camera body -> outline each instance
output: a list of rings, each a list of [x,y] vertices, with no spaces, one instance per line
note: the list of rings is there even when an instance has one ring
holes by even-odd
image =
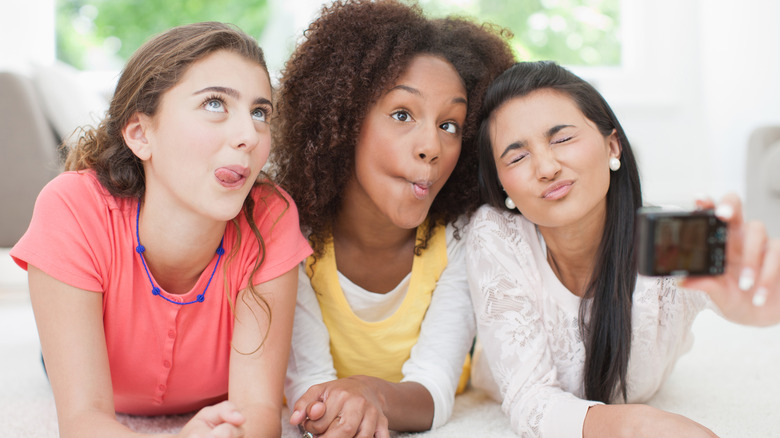
[[[716,217],[712,210],[676,211],[654,207],[643,207],[638,210],[637,220],[638,262],[638,270],[641,275],[652,276],[685,275],[685,276],[718,275],[723,273],[725,266],[725,250],[727,231],[727,224]]]

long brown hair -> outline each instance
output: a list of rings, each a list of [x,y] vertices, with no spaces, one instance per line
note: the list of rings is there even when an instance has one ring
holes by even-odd
[[[203,22],[176,27],[154,37],[141,46],[131,57],[122,71],[105,118],[97,127],[83,127],[78,141],[69,152],[65,164],[65,170],[94,170],[99,181],[113,196],[142,198],[145,191],[145,175],[142,162],[125,143],[122,130],[134,114],[139,113],[154,116],[158,108],[162,95],[178,83],[192,64],[217,51],[226,50],[237,54],[261,66],[268,73],[262,50],[253,38],[237,28],[218,22]],[[253,299],[259,303],[267,315],[270,326],[270,307],[255,288],[252,280],[265,258],[265,244],[254,220],[255,203],[251,193],[245,199],[242,211],[258,243],[260,252],[254,266],[247,285]],[[231,220],[237,231],[237,243],[242,240],[237,217]],[[287,202],[267,179],[255,184],[266,184],[273,188],[274,194]],[[224,265],[226,271],[230,261],[238,250],[237,244]],[[229,290],[228,277],[225,276],[225,288]],[[230,307],[235,311],[233,302]]]

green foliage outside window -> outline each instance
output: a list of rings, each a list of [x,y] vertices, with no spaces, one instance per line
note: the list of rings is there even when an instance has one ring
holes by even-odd
[[[58,59],[81,69],[119,69],[132,53],[151,36],[178,25],[202,21],[220,21],[234,24],[255,38],[259,37],[269,17],[269,8],[266,0],[57,0],[56,30]]]
[[[481,21],[491,22],[511,30],[514,35],[512,45],[519,60],[554,60],[561,64],[573,66],[618,66],[621,62],[620,21],[620,0],[420,0],[420,4],[430,16],[442,16],[452,14],[474,17]]]

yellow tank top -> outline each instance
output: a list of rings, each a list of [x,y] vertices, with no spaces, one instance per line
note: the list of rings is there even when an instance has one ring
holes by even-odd
[[[437,282],[447,263],[446,238],[445,227],[441,225],[436,227],[424,252],[414,257],[408,290],[401,304],[394,314],[382,321],[368,322],[361,319],[350,308],[339,283],[332,238],[326,241],[322,254],[315,262],[314,256],[310,256],[306,263],[308,275],[319,302],[324,322],[329,331],[331,355],[339,378],[355,375],[367,375],[398,383],[403,377],[402,368],[419,336],[421,325],[431,301]],[[461,392],[468,380],[469,360],[468,356],[457,392]],[[418,242],[424,236],[425,224],[417,229]]]

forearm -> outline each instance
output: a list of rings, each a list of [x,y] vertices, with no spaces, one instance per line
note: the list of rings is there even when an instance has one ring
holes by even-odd
[[[609,438],[636,437],[670,438],[682,436],[700,438],[710,438],[717,437],[713,432],[696,422],[683,416],[660,410],[647,405],[635,404],[625,405],[597,405],[590,407],[583,423],[583,438],[605,437]]]
[[[397,431],[422,431],[431,429],[434,412],[434,405],[432,397],[422,384],[414,382],[393,383],[382,379],[366,376],[354,376],[350,377],[359,381],[372,389],[377,394],[381,404],[383,413],[387,417],[389,429]]]
[[[242,414],[246,417],[246,421],[243,426],[247,438],[277,438],[281,436],[282,429],[281,426],[281,410],[277,407],[272,406],[265,404],[254,404],[241,409]]]
[[[58,414],[59,436],[63,438],[87,438],[91,437],[98,438],[106,437],[125,438],[141,438],[146,437],[171,438],[175,436],[171,434],[144,434],[133,431],[119,422],[114,415],[110,415],[100,412],[85,412],[80,414],[65,416]]]

